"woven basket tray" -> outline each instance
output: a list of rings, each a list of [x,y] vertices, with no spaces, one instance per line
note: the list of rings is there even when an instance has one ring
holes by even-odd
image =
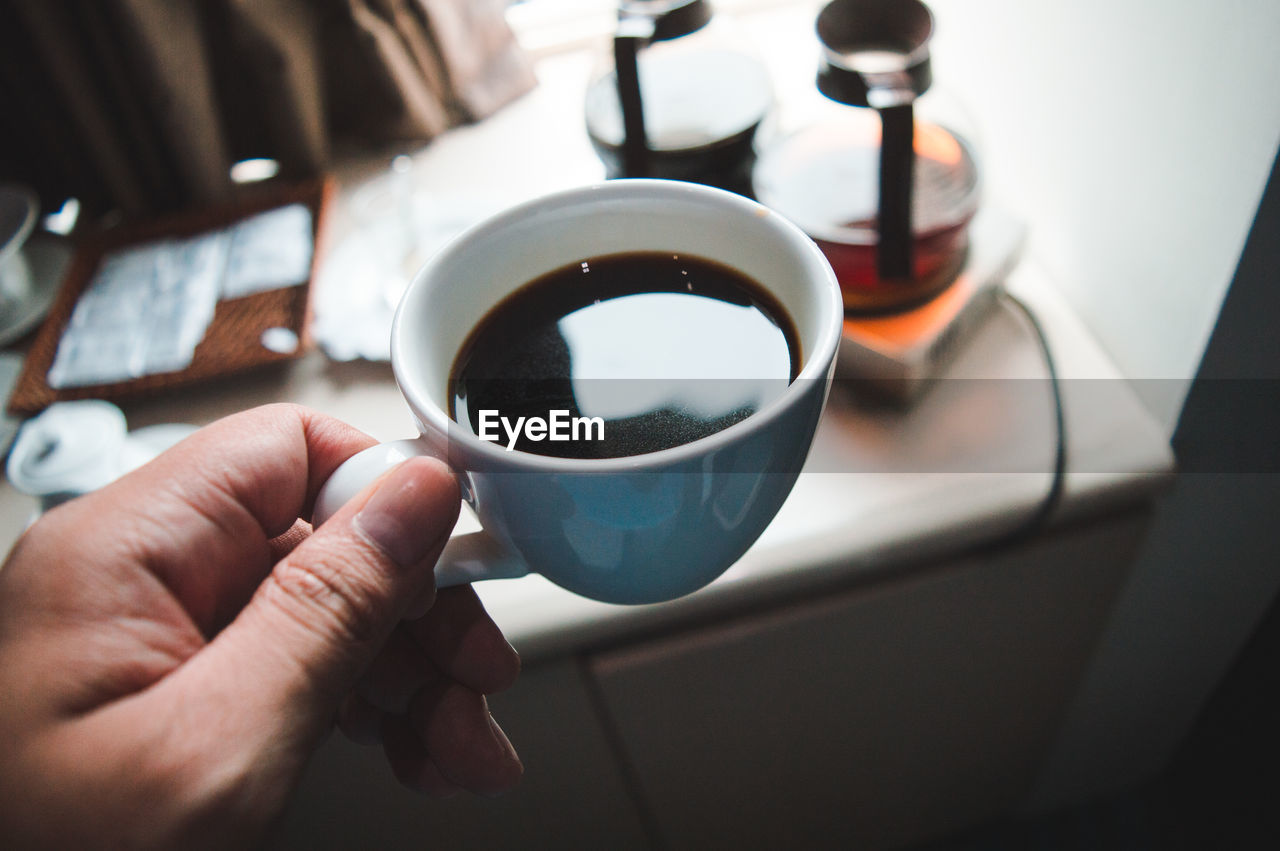
[[[15,415],[31,415],[58,401],[90,398],[117,399],[157,392],[301,356],[309,347],[309,290],[320,260],[325,216],[334,188],[330,179],[317,179],[309,182],[267,187],[225,205],[176,214],[163,219],[115,228],[90,236],[79,244],[62,281],[57,298],[28,351],[21,374],[8,401],[8,411]],[[312,212],[314,246],[309,279],[300,284],[218,302],[214,317],[186,370],[149,375],[121,382],[54,389],[45,380],[54,359],[62,332],[104,255],[121,247],[172,237],[187,237],[222,228],[261,212],[295,203],[304,203]],[[261,333],[272,327],[285,327],[298,335],[299,345],[295,352],[280,354],[261,345]]]

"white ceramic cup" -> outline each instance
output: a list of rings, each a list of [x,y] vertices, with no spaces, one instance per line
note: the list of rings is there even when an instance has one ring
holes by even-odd
[[[741,196],[696,184],[657,180],[620,180],[546,196],[504,212],[462,234],[432,259],[407,288],[393,325],[390,354],[394,373],[420,433],[419,438],[380,445],[353,457],[336,471],[319,494],[315,522],[320,523],[383,471],[408,457],[426,453],[448,461],[483,529],[451,539],[435,571],[438,586],[537,572],[573,592],[608,602],[643,603],[672,599],[703,587],[724,572],[760,535],[790,492],[808,451],[829,390],[843,318],[841,295],[830,266],[812,241],[783,217]],[[780,396],[743,420],[707,437],[650,454],[604,459],[568,459],[515,451],[482,439],[449,419],[448,379],[456,355],[471,330],[506,296],[543,274],[593,257],[639,251],[666,251],[696,255],[733,267],[763,285],[788,312],[798,333],[802,359],[798,375]]]

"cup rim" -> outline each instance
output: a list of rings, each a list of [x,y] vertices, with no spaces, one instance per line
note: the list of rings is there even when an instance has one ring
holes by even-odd
[[[22,247],[34,228],[39,206],[38,199],[33,191],[24,186],[10,183],[0,183],[0,204],[8,209],[10,229],[0,233],[0,265],[6,264],[13,258],[18,257]]]
[[[469,456],[481,458],[491,465],[545,473],[618,473],[665,467],[694,460],[738,441],[741,436],[774,422],[804,397],[811,382],[827,380],[843,331],[843,301],[833,269],[817,245],[800,229],[781,214],[743,196],[713,187],[680,181],[629,177],[558,191],[517,204],[474,225],[457,236],[416,273],[396,311],[391,332],[391,365],[399,388],[421,426],[435,430],[447,440],[450,449],[459,444]],[[701,196],[716,203],[736,207],[746,213],[772,222],[792,245],[811,275],[822,282],[819,300],[825,300],[828,320],[822,327],[798,374],[780,396],[744,419],[713,434],[676,446],[645,454],[598,459],[566,458],[512,450],[469,434],[405,375],[404,308],[410,292],[421,286],[433,265],[464,249],[470,243],[550,205],[564,208],[607,198],[664,197]]]

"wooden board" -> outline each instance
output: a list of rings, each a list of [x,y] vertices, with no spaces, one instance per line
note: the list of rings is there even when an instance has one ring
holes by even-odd
[[[309,347],[309,292],[322,253],[321,236],[333,189],[331,179],[323,178],[305,182],[264,187],[224,205],[170,215],[161,219],[114,228],[92,235],[79,244],[65,275],[57,297],[28,352],[21,375],[8,402],[8,411],[16,415],[33,415],[56,401],[91,398],[116,399],[157,392],[301,356]],[[78,300],[91,281],[104,255],[120,248],[167,238],[194,236],[233,224],[254,214],[300,202],[311,210],[314,244],[309,278],[299,284],[218,302],[213,319],[187,368],[181,371],[148,375],[121,382],[54,389],[46,379],[62,335]],[[295,352],[281,353],[263,347],[261,333],[272,327],[285,327],[298,335],[299,344]]]

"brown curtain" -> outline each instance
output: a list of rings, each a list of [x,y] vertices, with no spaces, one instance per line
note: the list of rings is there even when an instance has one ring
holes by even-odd
[[[50,204],[75,196],[92,211],[143,215],[225,199],[234,192],[228,167],[248,157],[270,157],[279,161],[283,178],[310,177],[323,169],[336,148],[384,146],[396,140],[428,140],[449,127],[486,116],[534,85],[531,70],[503,19],[504,0],[5,0],[0,6],[0,177],[31,185]]]

